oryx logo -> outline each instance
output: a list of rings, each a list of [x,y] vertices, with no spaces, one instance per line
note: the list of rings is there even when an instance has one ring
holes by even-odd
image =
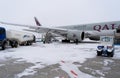
[[[27,35],[24,35],[23,38],[29,38],[31,36]]]

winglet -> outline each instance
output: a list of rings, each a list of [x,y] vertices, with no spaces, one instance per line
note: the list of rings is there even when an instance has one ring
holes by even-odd
[[[41,26],[42,26],[39,21],[38,21],[36,17],[34,17],[36,23],[36,25]]]

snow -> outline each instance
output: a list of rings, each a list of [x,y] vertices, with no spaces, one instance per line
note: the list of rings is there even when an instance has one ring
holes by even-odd
[[[85,44],[76,45],[74,44],[58,44],[60,43],[56,44],[44,44],[40,43],[39,45],[39,43],[37,44],[38,43],[31,45],[33,46],[18,47],[20,48],[11,49],[10,48],[7,53],[3,51],[1,51],[1,59],[5,59],[6,57],[21,58],[22,58],[28,62],[37,63],[35,62],[40,62],[50,65],[48,64],[53,64],[57,63],[62,60],[68,61],[72,61],[74,62],[76,61],[82,63],[87,59],[85,58],[93,58],[96,54],[95,55],[95,50],[96,48],[89,46],[91,45]],[[8,52],[11,51],[12,51],[13,50],[16,52]],[[97,46],[95,45],[93,44],[93,46]],[[87,47],[88,46],[90,47]]]
[[[116,45],[115,48],[115,54],[113,58],[116,59],[120,59],[120,45]]]
[[[95,56],[95,48],[90,48],[92,47],[87,48],[87,47],[85,49],[85,46],[89,46],[90,45],[86,45],[86,44],[82,46],[81,46],[82,44],[78,45],[72,44],[67,45],[65,44],[66,45],[62,44],[45,44],[39,43],[41,44],[37,43],[39,44],[34,44],[31,46],[25,46],[13,49],[6,50],[9,52],[1,51],[0,55],[1,53],[1,59],[5,59],[7,57],[23,58],[26,60],[26,61],[34,63],[38,62],[42,62],[50,64],[55,64],[53,63],[60,62],[58,61],[65,59],[63,60],[70,61],[68,60],[72,61],[76,61],[83,62],[87,59],[84,58],[94,57]],[[90,52],[89,49],[92,51],[93,50],[94,52]],[[13,51],[12,50],[16,52],[11,52],[9,51]]]
[[[105,59],[104,62],[104,66],[108,66],[108,64],[114,62],[114,61],[109,59]]]
[[[88,75],[83,73],[78,70],[77,65],[76,67],[73,63],[72,65],[73,62],[78,62],[83,63],[88,58],[94,58],[96,55],[96,44],[92,44],[92,47],[91,44],[81,43],[77,45],[75,44],[66,44],[58,43],[44,44],[40,42],[39,42],[37,43],[36,43],[31,46],[20,46],[17,48],[11,48],[4,50],[6,51],[1,51],[0,54],[1,55],[0,59],[4,59],[5,61],[5,59],[10,57],[11,58],[22,58],[22,60],[19,59],[18,62],[20,61],[24,61],[33,63],[36,65],[29,68],[27,68],[22,72],[17,75],[18,78],[19,78],[25,75],[31,75],[36,73],[36,71],[34,71],[34,68],[42,68],[48,65],[55,64],[59,63],[60,65],[61,60],[63,60],[67,62],[68,62],[69,66],[69,67],[65,65],[61,65],[61,68],[67,72],[71,77],[72,78],[73,78],[73,77],[70,72],[67,71],[74,70],[79,74],[81,74],[84,78],[88,78],[92,77]],[[39,62],[40,64],[37,63]]]
[[[102,75],[100,76],[105,76],[105,74],[102,74],[104,73],[100,70],[95,70],[97,74]]]
[[[26,69],[21,73],[17,74],[16,78],[21,78],[23,76],[29,75],[33,75],[38,71],[34,71],[35,68],[41,68],[45,67],[45,66],[38,64],[36,64],[36,65]]]
[[[71,73],[70,71],[73,70],[78,74],[78,78],[82,76],[84,78],[95,78],[92,76],[87,74],[80,71],[79,70],[76,65],[73,64],[73,62],[75,62],[84,63],[87,59],[88,58],[92,58],[96,57],[96,45],[97,47],[98,43],[79,43],[78,45],[74,44],[70,43],[72,44],[63,44],[58,42],[49,44],[44,44],[40,42],[39,42],[37,43],[36,43],[31,46],[20,46],[17,48],[11,48],[4,50],[6,51],[1,51],[0,54],[1,55],[0,60],[5,60],[10,57],[11,58],[23,58],[18,60],[17,61],[17,62],[22,61],[30,62],[35,64],[35,65],[29,68],[27,68],[22,72],[18,74],[17,73],[17,78],[21,78],[23,76],[28,75],[32,75],[36,73],[37,72],[33,70],[36,68],[44,68],[45,66],[59,63],[61,65],[61,69],[62,69],[68,73],[71,78],[75,78],[74,77]],[[119,59],[120,55],[120,50],[119,48],[120,46],[116,46],[115,57],[112,58],[115,59]],[[113,62],[112,60],[106,59],[105,58],[104,63],[105,66],[108,65],[109,62]],[[103,73],[97,70],[95,71],[99,73],[99,74],[104,76]],[[65,64],[61,64],[61,61],[65,61]]]
[[[0,66],[4,66],[6,64],[0,64]]]
[[[31,67],[27,68],[22,72],[16,75],[16,78],[19,78],[25,75],[32,75],[36,73],[37,72],[33,70],[36,68],[40,68],[39,69],[46,67],[45,66],[59,63],[61,65],[61,69],[62,69],[68,73],[71,78],[75,78],[70,72],[72,69],[75,73],[76,71],[77,76],[76,78],[95,78],[92,76],[87,74],[80,71],[77,67],[77,65],[74,65],[73,62],[75,62],[84,63],[87,59],[88,58],[92,58],[96,57],[96,48],[99,43],[80,43],[77,45],[72,43],[70,44],[63,44],[58,42],[49,44],[43,44],[42,42],[38,42],[30,46],[20,46],[17,48],[11,48],[7,49],[4,51],[0,51],[0,61],[5,60],[10,57],[11,58],[22,58],[18,60],[17,59],[16,63],[20,61],[24,61],[32,63],[36,64],[35,65]],[[120,46],[115,46],[115,57],[114,55],[113,59],[120,59]],[[105,66],[108,65],[109,62],[113,62],[110,60],[104,60],[104,64]],[[104,75],[101,71],[97,70],[95,71],[98,73],[104,76]],[[65,61],[65,64],[62,64],[61,61]],[[2,65],[2,64],[0,65],[1,67]],[[55,77],[58,78],[60,77]],[[93,40],[92,42],[94,42]]]
[[[70,76],[72,78],[82,78],[80,77],[85,78],[95,78],[93,76],[86,74],[80,71],[79,70],[76,65],[73,64],[69,62],[64,62],[66,63],[60,63],[62,69],[67,72]]]

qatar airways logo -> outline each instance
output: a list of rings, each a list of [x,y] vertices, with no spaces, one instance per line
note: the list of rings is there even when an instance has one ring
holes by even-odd
[[[102,30],[112,30],[116,28],[120,28],[120,25],[112,24],[107,25],[109,24],[107,24],[103,24],[105,25],[97,25],[93,26],[93,29],[100,32]]]

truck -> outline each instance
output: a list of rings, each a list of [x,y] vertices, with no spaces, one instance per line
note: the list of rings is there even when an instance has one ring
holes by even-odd
[[[115,51],[114,44],[114,36],[101,36],[100,39],[101,42],[100,43],[97,47],[97,56],[102,56],[113,57],[114,55],[114,49]]]
[[[26,32],[19,31],[15,30],[7,30],[3,27],[0,27],[0,45],[2,50],[3,50],[8,46],[12,46],[10,47],[15,48],[19,46],[17,45],[32,45],[33,42],[35,42],[35,36],[33,34]]]
[[[0,45],[2,49],[3,50],[4,50],[7,43],[6,32],[5,28],[1,27],[0,28]]]
[[[35,42],[35,36],[33,34],[26,32],[14,30],[7,30],[6,35],[7,38],[10,42],[12,39],[12,43],[15,43],[17,45],[32,45],[33,42]]]

